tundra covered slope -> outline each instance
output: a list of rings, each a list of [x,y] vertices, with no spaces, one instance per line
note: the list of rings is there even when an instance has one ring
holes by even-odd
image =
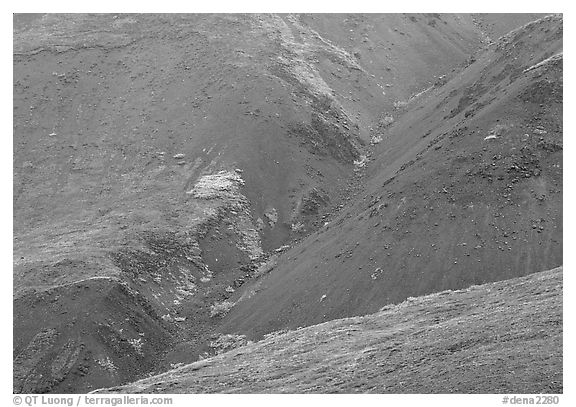
[[[101,390],[107,393],[244,393],[248,392],[319,393],[559,393],[563,391],[562,358],[562,268],[456,291],[447,291],[416,298],[412,297],[399,305],[390,305],[372,315],[337,320],[284,333],[271,334],[259,342],[240,347],[229,352],[124,386]]]
[[[130,381],[176,363],[192,361],[209,349],[210,338],[224,321],[218,316],[245,281],[254,279],[266,253],[316,230],[361,189],[361,172],[371,147],[396,117],[411,96],[439,81],[438,77],[455,72],[492,39],[495,30],[485,25],[496,18],[477,15],[50,15],[14,15],[14,163],[14,392],[74,392]],[[535,17],[531,15],[519,15],[495,25],[513,28]]]
[[[386,304],[401,302],[407,297],[524,275],[562,265],[562,134],[562,17],[550,16],[516,29],[489,46],[465,69],[452,74],[388,115],[400,117],[377,134],[380,139],[366,167],[366,189],[333,219],[276,259],[269,265],[263,278],[243,287],[234,299],[236,304],[225,318],[222,331],[256,338],[276,330],[310,325],[333,319],[374,312]]]

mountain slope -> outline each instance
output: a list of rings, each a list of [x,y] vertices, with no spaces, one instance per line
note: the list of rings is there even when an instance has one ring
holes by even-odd
[[[519,28],[492,45],[469,66],[421,95],[402,108],[406,111],[392,126],[380,132],[381,143],[377,145],[367,169],[366,191],[322,228],[276,259],[263,277],[236,294],[235,306],[225,318],[222,332],[248,335],[254,338],[276,330],[316,324],[327,320],[373,312],[386,304],[399,302],[411,296],[515,277],[562,264],[562,17],[551,16]]]
[[[487,29],[478,23],[489,19],[473,15],[61,15],[14,16],[14,355],[16,392],[62,392],[85,391],[168,369],[174,363],[191,362],[210,349],[209,344],[227,320],[220,317],[241,292],[240,287],[257,276],[286,244],[303,238],[333,216],[363,188],[364,163],[377,139],[401,114],[410,97],[437,82],[442,74],[453,73],[488,42]],[[520,15],[498,27],[530,21],[534,15]],[[349,312],[367,312],[365,307]]]
[[[243,393],[247,392],[270,393],[354,393],[358,392],[389,393],[562,393],[562,268],[510,280],[414,298],[371,315],[332,321],[310,327],[272,335],[259,342],[156,376],[127,385],[99,391],[106,393]]]

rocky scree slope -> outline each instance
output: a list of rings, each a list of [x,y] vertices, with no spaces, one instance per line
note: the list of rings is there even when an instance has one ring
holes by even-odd
[[[481,16],[455,15],[60,15],[14,16],[14,376],[14,392],[63,392],[82,391],[133,380],[151,371],[167,370],[173,363],[191,362],[207,350],[237,289],[269,265],[262,256],[295,238],[300,239],[332,217],[361,185],[353,162],[364,163],[370,143],[391,122],[389,112],[466,60],[487,42]],[[518,16],[528,22],[533,16]]]
[[[408,297],[525,275],[562,264],[562,71],[562,17],[549,16],[518,28],[491,44],[466,67],[403,106],[404,115],[378,134],[381,139],[367,165],[366,190],[322,227],[274,260],[261,278],[245,286],[234,296],[235,305],[225,318],[222,327],[224,333],[248,335],[251,340],[277,330],[315,324],[332,319],[374,312],[385,305],[402,301]]]
[[[389,305],[373,315],[336,320],[298,330],[271,334],[256,343],[240,347],[229,352],[124,386],[101,390],[100,393],[331,393],[562,393],[562,267],[514,279],[409,299],[397,305]]]

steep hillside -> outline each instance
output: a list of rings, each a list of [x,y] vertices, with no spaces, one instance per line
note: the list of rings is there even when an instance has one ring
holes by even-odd
[[[520,15],[511,20],[469,15],[30,15],[14,17],[14,355],[16,392],[73,392],[127,382],[153,371],[164,371],[175,363],[190,362],[211,349],[213,337],[245,317],[239,309],[231,320],[221,318],[244,291],[246,281],[259,281],[283,250],[319,228],[364,189],[367,156],[379,141],[375,155],[386,157],[382,136],[399,141],[401,124],[391,127],[402,115],[413,114],[408,104],[414,95],[456,73],[491,40],[487,22],[496,20],[498,29],[530,21],[534,15]],[[275,293],[259,305],[242,330],[260,333],[268,331],[266,318],[276,319],[279,309],[270,307],[270,316],[262,319],[268,300],[275,302]],[[335,310],[330,317],[368,312],[383,301],[371,301],[348,311]],[[288,296],[303,287],[298,281],[274,307],[285,307]],[[324,293],[319,280],[310,287],[315,302]],[[319,322],[319,312],[313,311],[306,323]],[[302,273],[306,269],[299,265],[293,272]],[[303,263],[320,259],[302,257]],[[342,250],[339,242],[329,250]],[[301,301],[297,292],[291,301]]]
[[[99,391],[106,393],[270,393],[542,393],[563,393],[562,360],[562,268],[515,279],[409,299],[401,304],[388,306],[379,312],[368,316],[336,320],[286,333],[275,333],[256,343],[243,346],[229,352],[124,386]]]
[[[248,286],[234,298],[236,304],[225,318],[223,332],[249,335],[254,338],[276,330],[320,323],[327,320],[373,312],[386,304],[400,302],[407,297],[524,275],[562,265],[562,17],[550,16],[517,29],[493,44],[463,71],[454,74],[397,109],[405,111],[394,124],[380,132],[378,144],[367,167],[366,191],[323,227],[277,258],[266,270],[267,275]]]

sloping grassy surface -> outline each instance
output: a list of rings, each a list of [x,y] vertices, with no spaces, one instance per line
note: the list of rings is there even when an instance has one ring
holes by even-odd
[[[129,385],[108,389],[103,392],[154,393],[240,392],[327,393],[334,392],[421,393],[558,393],[563,391],[562,366],[562,267],[524,277],[411,299],[368,316],[343,319],[268,337],[260,342],[153,377]]]

